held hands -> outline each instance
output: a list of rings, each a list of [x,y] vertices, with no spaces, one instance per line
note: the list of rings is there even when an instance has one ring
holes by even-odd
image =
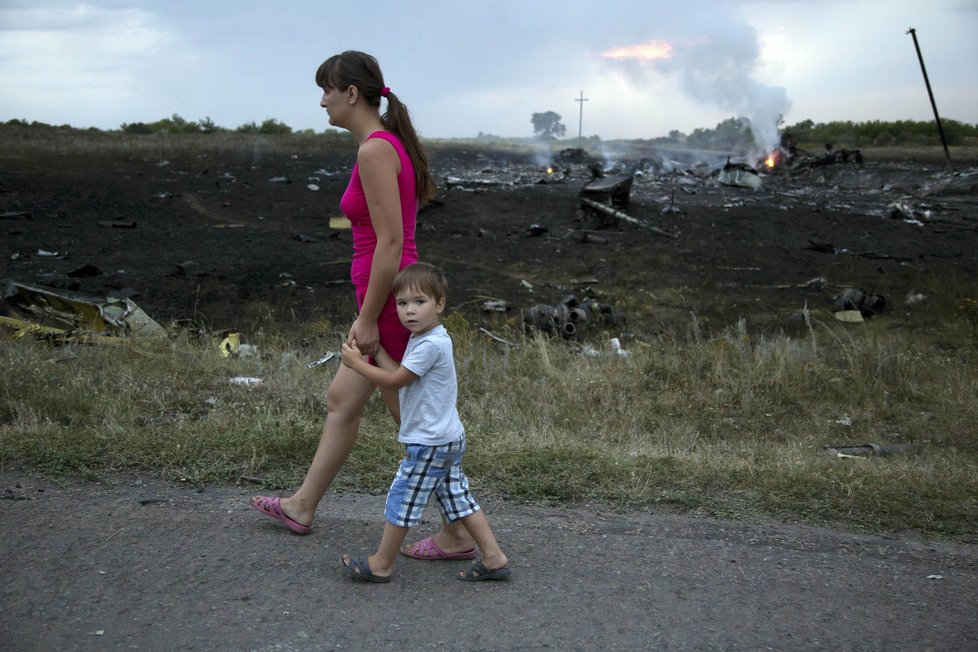
[[[343,342],[341,349],[343,364],[348,367],[355,369],[355,365],[362,360],[363,353],[361,351],[358,347],[355,339],[352,343],[348,342]]]
[[[354,345],[358,348],[362,355],[375,356],[380,342],[379,328],[376,321],[372,322],[364,320],[358,317],[354,322],[350,329],[347,342]]]

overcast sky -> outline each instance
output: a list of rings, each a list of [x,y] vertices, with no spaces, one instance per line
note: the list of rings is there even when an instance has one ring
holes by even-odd
[[[123,123],[154,121],[176,113],[188,120],[210,119],[228,129],[273,117],[297,129],[328,127],[314,80],[315,69],[329,54],[356,48],[377,55],[389,86],[408,105],[419,131],[426,137],[532,136],[531,113],[553,111],[561,115],[569,136],[577,136],[583,106],[583,135],[606,139],[663,137],[673,128],[687,133],[739,114],[750,117],[760,131],[773,131],[781,114],[789,125],[799,121],[933,119],[933,114],[909,29],[915,27],[941,117],[978,124],[978,0],[520,0],[516,1],[376,0],[370,2],[206,0],[0,0],[0,118],[116,130]]]

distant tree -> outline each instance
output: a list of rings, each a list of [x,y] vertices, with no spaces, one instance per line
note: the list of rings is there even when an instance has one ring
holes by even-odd
[[[686,139],[686,144],[692,147],[707,149],[713,149],[725,151],[738,151],[748,149],[754,145],[754,136],[750,126],[750,122],[745,118],[732,117],[716,125],[714,129],[696,128]]]
[[[683,132],[674,129],[668,132],[668,141],[675,143],[680,144],[686,141],[687,136]]]
[[[287,125],[274,119],[268,118],[261,125],[257,125],[254,121],[240,125],[235,131],[239,133],[254,134],[265,134],[269,135],[282,134],[292,134],[292,129]]]
[[[192,121],[188,121],[175,113],[171,117],[162,119],[149,124],[140,122],[132,123],[123,123],[120,128],[123,132],[133,134],[170,133],[199,133],[203,130],[201,126],[198,122]]]
[[[202,133],[206,133],[208,134],[223,131],[223,129],[215,124],[209,116],[199,121],[199,129]]]
[[[156,122],[151,125],[152,131],[157,132],[182,133],[196,133],[200,131],[198,122],[188,121],[175,113],[169,118],[165,118]]]
[[[974,137],[978,136],[978,125],[973,126],[956,120],[942,118],[941,122],[948,144],[954,145],[958,145],[963,143],[966,137]],[[930,131],[932,137],[935,132],[936,128],[935,123],[925,123]]]
[[[120,128],[124,133],[135,134],[149,134],[154,132],[150,125],[140,122],[134,123],[123,123]]]
[[[755,141],[749,122],[746,118],[730,118],[718,124],[711,144],[716,149],[728,149],[733,150],[739,147],[750,147],[754,145]]]
[[[533,113],[531,117],[534,133],[539,137],[545,139],[556,139],[564,136],[566,132],[566,127],[562,124],[560,115],[552,111],[548,111],[543,113]]]
[[[259,132],[263,134],[292,134],[292,129],[286,124],[271,118],[265,120],[259,128]]]
[[[252,122],[243,124],[235,129],[236,133],[256,134],[260,133],[260,129],[258,125],[253,121]]]

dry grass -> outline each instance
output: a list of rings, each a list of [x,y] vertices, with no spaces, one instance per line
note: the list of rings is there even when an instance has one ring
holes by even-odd
[[[584,355],[575,345],[509,333],[521,346],[509,347],[481,336],[455,314],[447,320],[455,339],[460,383],[460,410],[470,438],[469,472],[479,487],[538,502],[595,499],[624,506],[666,503],[690,510],[735,517],[758,515],[877,531],[910,528],[929,534],[974,540],[978,518],[978,468],[974,430],[978,408],[978,368],[970,321],[960,316],[947,323],[963,345],[956,350],[882,330],[872,323],[857,327],[811,320],[807,331],[795,337],[754,335],[743,321],[710,336],[691,325],[650,340],[626,342],[628,355]],[[61,346],[10,337],[0,340],[6,370],[0,389],[0,467],[27,466],[44,473],[95,475],[133,468],[152,469],[203,484],[261,476],[269,486],[294,487],[314,451],[325,412],[324,391],[334,368],[308,369],[303,363],[338,345],[331,337],[319,340],[317,350],[298,351],[283,339],[254,338],[262,355],[245,361],[222,358],[214,342],[201,343],[176,335],[167,341],[116,348]],[[383,491],[399,453],[393,425],[378,399],[369,406],[358,445],[336,487]],[[837,458],[826,453],[826,445],[913,444],[913,451],[890,457]],[[256,388],[230,384],[234,375],[264,378]]]

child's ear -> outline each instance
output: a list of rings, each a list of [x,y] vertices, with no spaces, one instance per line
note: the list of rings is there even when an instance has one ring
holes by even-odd
[[[443,298],[439,299],[436,305],[436,310],[439,315],[442,313],[446,306],[446,297],[441,297]]]

